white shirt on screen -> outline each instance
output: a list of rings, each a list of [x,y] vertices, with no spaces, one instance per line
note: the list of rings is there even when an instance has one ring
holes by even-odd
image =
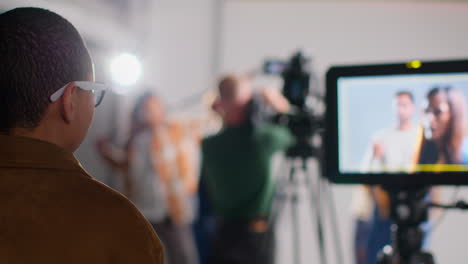
[[[418,127],[416,126],[406,130],[401,130],[396,128],[386,129],[377,133],[365,155],[363,162],[362,171],[365,172],[402,172],[409,171],[413,165],[413,161],[418,139]],[[374,144],[379,144],[382,148],[383,153],[381,157],[374,157]]]

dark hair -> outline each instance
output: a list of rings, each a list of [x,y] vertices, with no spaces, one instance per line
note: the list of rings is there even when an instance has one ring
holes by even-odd
[[[227,75],[222,77],[219,82],[218,85],[218,89],[220,97],[224,100],[229,100],[227,101],[234,99],[234,98],[238,92],[237,90],[238,90],[240,83],[242,79],[242,76],[233,74],[229,74]]]
[[[448,86],[439,86],[431,88],[427,94],[427,100],[440,93],[444,93],[447,97],[447,101],[451,115],[450,125],[446,133],[443,138],[444,143],[441,149],[438,149],[436,142],[427,139],[423,137],[419,153],[419,164],[433,164],[438,162],[440,152],[444,156],[446,164],[457,164],[462,162],[461,157],[461,147],[465,132],[464,131],[464,122],[465,114],[464,116],[465,103],[463,94],[459,91]],[[454,97],[462,98],[462,100],[453,101]]]
[[[396,97],[404,96],[408,96],[410,98],[411,102],[415,103],[414,102],[414,98],[413,94],[409,91],[405,90],[402,90],[396,93]]]
[[[92,62],[87,49],[80,35],[71,23],[56,13],[40,8],[17,8],[0,14],[0,52],[1,56],[0,71],[0,133],[8,133],[15,127],[31,129],[38,126],[50,102],[49,99],[50,95],[67,83],[73,81],[79,81],[89,77],[92,72]]]

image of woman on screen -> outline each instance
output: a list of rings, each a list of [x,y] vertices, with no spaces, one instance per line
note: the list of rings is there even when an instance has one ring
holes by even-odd
[[[466,101],[465,97],[461,91],[450,87],[435,87],[428,92],[426,97],[427,101],[424,111],[423,122],[423,135],[420,142],[420,146],[416,158],[418,166],[417,170],[436,170],[434,165],[447,164],[468,164],[468,139],[466,136]],[[444,170],[441,166],[438,170]]]

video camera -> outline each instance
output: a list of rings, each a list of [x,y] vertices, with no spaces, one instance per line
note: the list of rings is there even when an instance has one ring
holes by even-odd
[[[468,72],[468,60],[429,62],[413,61],[402,63],[347,66],[334,66],[326,74],[326,109],[324,118],[309,104],[311,75],[307,65],[308,60],[298,51],[288,62],[278,61],[267,61],[264,65],[264,72],[281,76],[284,82],[282,93],[294,108],[291,114],[279,116],[296,137],[296,144],[285,152],[288,157],[302,157],[304,162],[309,157],[317,158],[323,170],[323,175],[332,182],[340,184],[379,184],[388,192],[391,203],[390,216],[396,225],[393,229],[394,244],[392,250],[383,251],[379,258],[379,264],[393,263],[396,258],[402,263],[434,263],[433,255],[421,249],[424,233],[420,227],[421,222],[427,221],[429,207],[457,208],[467,209],[466,203],[446,207],[426,201],[431,185],[468,185]],[[314,145],[312,139],[317,135],[322,139],[323,130],[324,144]]]
[[[304,109],[306,106],[306,99],[309,93],[310,85],[310,79],[309,66],[308,64],[309,60],[303,56],[301,52],[297,52],[292,57],[289,62],[285,62],[277,60],[269,60],[264,63],[264,72],[268,74],[274,74],[282,76],[284,83],[282,92],[289,102],[300,109]]]
[[[279,115],[276,119],[279,123],[286,125],[290,130],[296,139],[296,144],[287,151],[287,156],[309,158],[307,157],[318,156],[317,148],[311,145],[311,138],[315,135],[319,133],[324,124],[322,115],[317,114],[314,108],[308,103],[311,96],[310,91],[311,73],[309,67],[309,59],[303,56],[303,54],[299,51],[292,56],[289,61],[273,60],[268,60],[264,62],[263,71],[267,74],[280,75],[283,80],[283,84],[282,93],[292,106],[292,113]]]

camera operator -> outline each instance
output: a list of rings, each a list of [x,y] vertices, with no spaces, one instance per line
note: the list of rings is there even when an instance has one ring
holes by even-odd
[[[253,109],[257,108],[260,101],[270,106],[276,111],[285,112],[289,111],[289,103],[280,93],[274,90],[263,90],[260,97],[254,96],[251,83],[248,77],[243,75],[228,75],[221,79],[219,86],[219,97],[213,104],[213,108],[222,118],[224,127],[220,132],[203,140],[202,149],[203,155],[202,174],[213,209],[218,219],[218,226],[216,231],[211,256],[208,263],[273,263],[274,251],[274,239],[272,227],[267,220],[271,210],[272,198],[275,190],[270,167],[273,155],[277,152],[285,149],[292,144],[293,138],[287,128],[265,122],[254,122]]]

